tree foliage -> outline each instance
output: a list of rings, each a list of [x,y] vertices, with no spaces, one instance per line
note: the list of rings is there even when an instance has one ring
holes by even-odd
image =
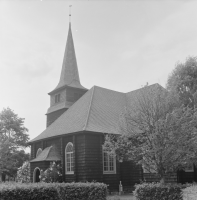
[[[21,118],[16,114],[9,108],[5,109],[3,109],[0,113],[0,174],[2,174],[4,178],[6,174],[10,176],[15,176],[17,171],[17,168],[21,166],[24,161],[29,159],[29,154],[26,154],[24,150],[23,150],[26,146],[26,144],[29,139],[28,133],[27,135],[28,130],[24,125],[24,118]]]
[[[24,125],[24,118],[21,118],[16,114],[9,108],[5,109],[4,108],[0,114],[0,131],[1,137],[5,138],[3,139],[8,139],[12,146],[16,148],[21,147],[26,147],[26,143],[29,139],[28,133],[27,135],[28,130]]]
[[[167,88],[169,91],[174,93],[177,94],[182,103],[186,106],[188,106],[192,107],[197,106],[197,57],[188,57],[184,63],[178,63],[173,71],[169,77],[167,83]]]
[[[17,181],[20,182],[25,183],[29,183],[30,181],[30,165],[29,161],[25,161],[22,166],[18,168],[17,175]]]
[[[120,136],[107,135],[104,147],[111,152],[115,152],[119,160],[134,160],[136,163],[141,164],[146,171],[156,173],[160,175],[161,180],[163,180],[166,173],[171,172],[184,167],[191,163],[196,163],[197,153],[197,110],[187,107],[181,106],[177,103],[177,99],[169,95],[164,89],[153,90],[147,92],[146,87],[145,87],[135,100],[135,102],[122,113],[120,120]]]

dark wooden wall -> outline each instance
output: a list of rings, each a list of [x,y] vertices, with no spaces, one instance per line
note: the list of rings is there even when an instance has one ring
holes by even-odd
[[[140,183],[140,180],[142,180],[143,173],[142,171],[142,167],[140,165],[136,165],[133,161],[125,161],[121,163],[120,164],[120,180],[122,183],[123,187],[132,186],[133,186],[137,183]]]
[[[75,165],[76,181],[79,182],[81,181],[82,182],[86,181],[86,169],[85,152],[85,134],[80,134],[76,136],[75,137]]]
[[[102,147],[100,142],[102,135],[101,135],[93,133],[91,134],[86,134],[85,137],[85,161],[86,165],[85,166],[86,176],[86,180],[89,181],[95,181],[102,182],[103,180],[102,173],[103,175],[102,164]]]
[[[99,133],[82,132],[80,133],[72,134],[58,137],[53,139],[43,140],[42,142],[38,142],[31,145],[32,149],[31,155],[35,157],[38,147],[43,149],[47,147],[55,144],[57,148],[60,153],[61,157],[61,161],[63,169],[63,180],[66,182],[71,182],[76,181],[74,182],[94,181],[103,182],[109,185],[109,190],[118,190],[119,184],[121,180],[123,187],[129,186],[133,186],[137,183],[142,179],[142,171],[140,166],[136,166],[133,162],[124,162],[122,163],[116,162],[116,174],[103,174],[103,156],[102,147],[104,140],[103,134]],[[72,142],[74,146],[74,174],[65,174],[65,146],[70,142]],[[36,166],[44,170],[46,167],[46,163],[42,164],[41,162],[31,163],[31,176]]]

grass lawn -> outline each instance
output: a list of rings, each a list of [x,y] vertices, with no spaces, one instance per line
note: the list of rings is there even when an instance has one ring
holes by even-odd
[[[120,196],[118,195],[109,195],[107,198],[107,200],[136,200],[134,196],[131,194],[125,194]]]

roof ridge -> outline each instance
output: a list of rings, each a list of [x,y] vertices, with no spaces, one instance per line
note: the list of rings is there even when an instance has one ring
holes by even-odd
[[[95,86],[93,86],[92,96],[91,97],[89,106],[88,111],[87,118],[85,124],[83,128],[83,130],[84,132],[87,127],[88,122],[90,113],[90,109],[92,104],[94,94]]]
[[[125,93],[126,94],[127,94],[138,91],[145,89],[147,86],[149,88],[155,86],[159,86],[163,87],[161,85],[157,83],[153,83],[153,84],[143,87],[130,91]]]

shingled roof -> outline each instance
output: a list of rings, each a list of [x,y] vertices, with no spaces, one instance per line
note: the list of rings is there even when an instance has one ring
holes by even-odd
[[[66,46],[63,61],[62,68],[59,82],[55,89],[48,94],[50,94],[59,89],[65,86],[68,86],[81,89],[87,90],[86,88],[81,85],[79,76],[77,62],[76,58],[74,45],[71,28],[71,23],[69,23],[69,29],[68,33]]]
[[[136,97],[140,95],[140,90],[148,90],[157,88],[160,84],[155,84],[144,88],[127,93],[123,93],[95,86],[88,91],[64,113],[54,122],[48,127],[39,135],[35,138],[28,143],[30,143],[48,138],[78,132],[87,131],[104,133],[108,133],[119,134],[118,129],[119,118],[125,107],[129,106]]]

